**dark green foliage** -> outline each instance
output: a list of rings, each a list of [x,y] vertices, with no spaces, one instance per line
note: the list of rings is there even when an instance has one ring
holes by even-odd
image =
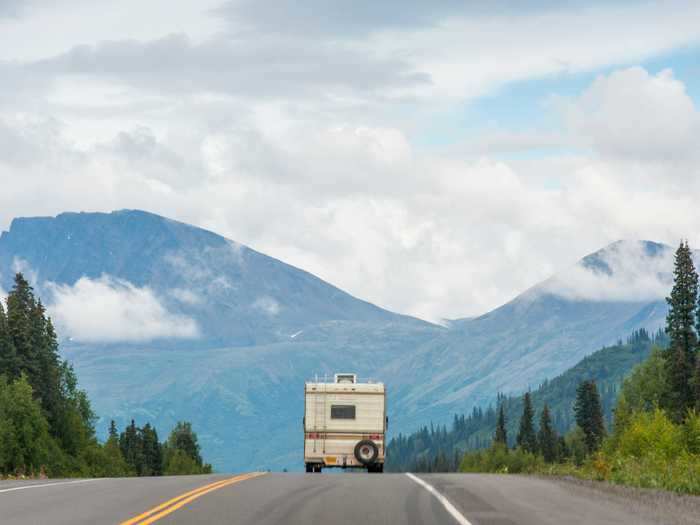
[[[663,331],[652,335],[643,329],[633,333],[625,343],[604,348],[590,355],[560,376],[544,383],[530,394],[534,413],[541,413],[545,404],[548,406],[553,428],[559,436],[558,457],[564,458],[569,456],[563,436],[576,426],[573,409],[578,384],[589,379],[595,380],[599,388],[605,420],[612,425],[613,412],[622,381],[634,367],[645,360],[654,346],[666,347],[668,339]],[[433,465],[438,451],[442,450],[448,455],[476,449],[488,448],[492,444],[500,410],[491,407],[485,408],[475,407],[469,415],[454,416],[452,427],[449,431],[443,426],[433,428],[425,427],[410,435],[399,435],[391,440],[387,449],[387,471],[427,471],[428,465]],[[496,406],[503,408],[506,436],[516,436],[520,416],[523,411],[523,397],[507,397],[499,394]],[[508,440],[508,445],[513,446],[515,440]]]
[[[666,330],[670,340],[666,361],[668,384],[668,389],[662,401],[662,406],[675,422],[681,422],[689,409],[695,406],[695,394],[691,382],[694,373],[698,340],[695,330],[696,323],[700,323],[698,316],[698,276],[693,265],[692,254],[687,242],[682,242],[675,254],[674,283],[671,293],[667,300],[669,307]]]
[[[14,286],[7,299],[7,309],[0,300],[0,476],[20,474],[33,475],[45,473],[51,476],[96,476],[159,475],[163,473],[163,445],[159,442],[156,430],[148,424],[138,430],[133,421],[120,440],[114,421],[110,426],[109,438],[103,446],[96,440],[94,425],[95,417],[86,393],[78,388],[77,378],[71,365],[60,358],[58,339],[51,320],[31,287],[21,274],[16,274]],[[186,473],[199,473],[212,467],[202,464],[195,436],[193,442],[196,450],[195,467],[180,466]],[[192,435],[190,424],[184,424]]]
[[[507,448],[507,437],[506,420],[504,411],[503,404],[500,404],[498,418],[493,440],[494,444],[504,444]]]
[[[595,381],[590,380],[580,383],[577,389],[577,396],[574,408],[576,422],[579,428],[583,431],[585,444],[589,454],[598,450],[606,433],[604,424],[602,407],[599,395]]]
[[[695,394],[695,411],[700,413],[700,358],[696,358],[696,362],[694,378]]]
[[[537,451],[537,441],[534,426],[534,413],[531,401],[530,393],[526,392],[523,397],[523,412],[520,421],[519,429],[516,440],[517,444],[523,451],[535,454]]]
[[[19,377],[20,373],[19,361],[17,356],[4,307],[2,301],[0,301],[0,371],[3,371],[8,379],[13,379]]]
[[[172,431],[167,441],[164,446],[164,470],[166,474],[172,475],[202,473],[210,473],[212,469],[211,465],[203,463],[200,452],[197,436],[193,431],[189,422],[178,422],[176,426]]]
[[[48,432],[48,423],[42,413],[40,405],[33,397],[32,389],[24,375],[9,384],[5,377],[0,374],[0,474],[30,474],[37,473],[47,464],[49,452],[51,448],[51,439]]]
[[[559,444],[559,439],[556,432],[553,428],[548,406],[545,402],[540,419],[540,425],[537,438],[539,451],[547,463],[555,462],[559,456],[559,452],[558,448]]]

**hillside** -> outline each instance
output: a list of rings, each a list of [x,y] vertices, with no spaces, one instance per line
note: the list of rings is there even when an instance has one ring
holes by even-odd
[[[192,422],[198,430],[204,453],[217,469],[300,468],[299,423],[303,407],[302,383],[314,375],[346,370],[387,383],[392,433],[410,432],[429,421],[444,423],[473,406],[488,406],[499,392],[512,395],[564,372],[587,355],[641,327],[654,331],[661,325],[666,311],[663,296],[655,292],[630,298],[618,292],[637,289],[627,276],[649,267],[657,280],[669,278],[669,248],[649,242],[617,242],[563,271],[493,311],[477,318],[453,321],[447,328],[385,310],[356,298],[302,270],[208,231],[141,211],[122,211],[110,213],[65,213],[55,217],[14,219],[9,231],[0,234],[0,288],[8,290],[13,272],[21,269],[46,301],[58,328],[62,351],[72,362],[101,419],[96,426],[104,436],[110,417],[122,428],[135,415],[139,424],[151,420],[162,433],[180,417]],[[581,275],[593,279],[584,287],[597,293],[580,296]]]
[[[644,329],[629,337],[626,342],[603,348],[585,358],[568,370],[550,381],[546,381],[531,393],[534,411],[540,413],[545,403],[549,406],[555,428],[561,436],[573,428],[575,424],[573,411],[577,385],[586,380],[595,380],[599,388],[606,422],[609,427],[612,420],[612,413],[622,381],[636,366],[647,358],[654,344],[663,346],[668,342],[662,331],[650,337]],[[457,450],[462,451],[487,447],[491,444],[498,414],[492,405],[485,409],[475,407],[469,415],[455,415],[449,431],[444,425],[427,427],[407,436],[399,435],[390,443],[388,451],[389,463],[387,468],[393,471],[415,470],[417,462],[434,460],[439,451],[451,459]],[[523,409],[521,396],[501,396],[498,400],[505,410],[509,440],[513,447]]]

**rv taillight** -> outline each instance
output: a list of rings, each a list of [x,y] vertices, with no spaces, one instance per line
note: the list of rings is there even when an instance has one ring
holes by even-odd
[[[318,438],[318,434],[316,433],[309,433],[308,435],[308,439],[316,439]]]
[[[380,434],[371,434],[370,437],[371,440],[380,440],[382,438]]]

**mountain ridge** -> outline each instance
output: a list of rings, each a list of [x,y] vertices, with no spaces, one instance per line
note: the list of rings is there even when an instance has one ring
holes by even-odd
[[[160,430],[172,427],[174,414],[192,421],[199,432],[206,455],[220,469],[300,468],[298,444],[303,382],[314,375],[352,369],[361,376],[382,379],[387,385],[392,432],[414,430],[426,421],[448,421],[455,414],[492,402],[498,392],[514,394],[565,371],[581,358],[641,327],[654,331],[665,315],[665,303],[658,297],[663,279],[631,300],[621,300],[627,289],[646,279],[645,267],[665,271],[669,248],[651,250],[635,241],[616,242],[592,254],[608,265],[613,274],[599,274],[577,266],[532,287],[505,304],[478,317],[453,321],[444,327],[369,304],[304,271],[211,232],[150,213],[130,210],[107,214],[70,213],[51,218],[14,220],[9,232],[0,235],[0,288],[9,289],[17,260],[35,274],[37,287],[56,302],[53,314],[93,300],[94,308],[80,308],[81,317],[63,319],[63,331],[92,336],[101,334],[100,321],[139,322],[137,333],[163,335],[189,318],[196,322],[201,338],[145,338],[119,342],[120,329],[108,326],[118,338],[105,342],[75,338],[62,342],[62,353],[72,361],[101,418],[97,427],[104,433],[110,418],[123,426],[134,415],[139,423],[150,421]],[[128,305],[127,311],[118,310],[102,317],[92,315],[105,304]],[[267,436],[264,445],[247,431],[256,427]],[[95,301],[103,293],[108,301]]]

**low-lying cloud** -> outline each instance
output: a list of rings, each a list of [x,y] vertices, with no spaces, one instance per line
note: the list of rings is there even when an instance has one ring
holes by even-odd
[[[673,250],[665,246],[647,244],[635,241],[624,241],[615,243],[598,253],[596,257],[589,258],[562,272],[547,282],[544,287],[545,291],[568,299],[602,301],[643,301],[663,299],[668,294],[672,284]],[[656,246],[660,248],[650,250],[648,246]]]
[[[253,308],[257,309],[270,316],[276,316],[280,310],[280,306],[278,302],[274,299],[268,296],[264,296],[257,299],[253,304]]]
[[[61,332],[75,341],[95,343],[124,342],[140,342],[166,338],[192,338],[198,335],[198,327],[195,321],[187,317],[169,312],[161,303],[149,287],[139,288],[128,282],[105,275],[97,279],[81,278],[73,286],[48,283],[47,287],[54,298],[49,310]]]

